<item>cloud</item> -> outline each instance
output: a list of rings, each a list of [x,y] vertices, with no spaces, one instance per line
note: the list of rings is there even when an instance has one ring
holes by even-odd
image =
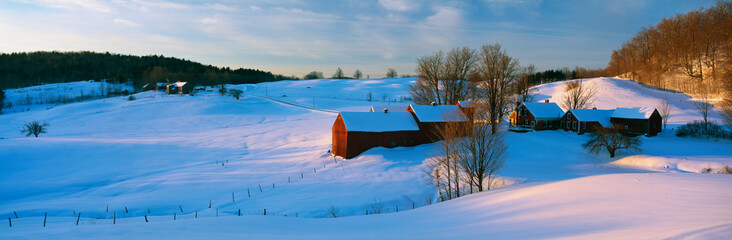
[[[251,5],[253,6],[248,7],[251,9],[249,10],[258,11],[262,10],[262,8],[257,6]]]
[[[379,0],[378,3],[383,7],[388,10],[393,11],[400,11],[400,12],[412,10],[417,8],[418,6],[417,4],[412,2],[408,0]]]
[[[34,3],[39,5],[44,6],[69,10],[75,10],[80,8],[82,9],[95,11],[107,13],[112,11],[112,9],[104,3],[99,1],[93,0],[26,0],[22,2],[30,3]]]
[[[115,18],[114,21],[116,23],[131,27],[135,27],[139,26],[139,25],[131,21],[125,19],[119,18]]]
[[[434,26],[446,28],[454,28],[460,26],[462,19],[462,12],[458,9],[451,7],[442,6],[433,7],[434,14],[426,18],[425,21],[428,27]]]

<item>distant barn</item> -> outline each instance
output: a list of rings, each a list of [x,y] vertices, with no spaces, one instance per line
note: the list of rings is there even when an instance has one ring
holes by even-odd
[[[423,143],[418,141],[421,137],[420,128],[411,113],[407,112],[387,112],[380,111],[376,112],[341,112],[337,117],[332,129],[333,154],[347,159],[352,158],[371,148],[380,146],[383,147],[412,146]]]
[[[193,88],[192,84],[190,84],[186,82],[177,82],[170,84],[166,85],[166,94],[190,94]]]
[[[622,126],[628,133],[637,134],[642,134],[650,136],[656,135],[662,131],[662,118],[656,108],[642,108],[636,107],[634,108],[618,108],[614,110],[610,117],[610,121],[617,126]]]
[[[475,112],[476,104],[475,104],[471,101],[458,101],[456,104],[462,111],[468,119],[473,120],[474,120],[474,116]]]

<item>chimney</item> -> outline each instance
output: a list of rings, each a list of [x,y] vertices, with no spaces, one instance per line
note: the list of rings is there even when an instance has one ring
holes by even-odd
[[[545,103],[549,103],[549,99],[545,99]]]
[[[438,104],[435,102],[431,102],[431,106],[435,106]]]
[[[597,108],[595,107],[591,108],[594,110],[597,110]]]
[[[384,113],[388,113],[388,109],[386,108],[384,108],[383,111]]]

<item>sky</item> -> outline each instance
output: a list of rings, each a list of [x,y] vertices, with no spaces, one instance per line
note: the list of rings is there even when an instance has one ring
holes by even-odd
[[[497,42],[523,65],[533,64],[540,70],[579,66],[587,68],[602,68],[607,65],[612,51],[634,36],[641,28],[657,24],[663,18],[714,5],[715,0],[665,0],[661,1],[629,0],[594,1],[590,0],[477,0],[473,1],[351,0],[250,0],[180,1],[146,0],[1,0],[0,6],[0,52],[57,51],[92,51],[139,55],[160,55],[181,58],[221,67],[252,68],[301,77],[311,71],[321,71],[328,77],[339,67],[349,76],[357,69],[372,78],[383,77],[389,68],[394,68],[400,74],[414,74],[416,59],[437,51],[466,46],[476,48]]]

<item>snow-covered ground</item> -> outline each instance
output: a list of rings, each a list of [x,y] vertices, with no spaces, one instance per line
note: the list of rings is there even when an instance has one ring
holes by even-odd
[[[309,109],[273,101],[262,96],[317,109],[345,111],[368,111],[371,105],[403,105],[411,79],[339,80],[322,79],[229,86],[247,92],[241,100],[209,93],[181,96],[149,92],[137,93],[135,102],[119,97],[62,105],[50,109],[0,115],[0,217],[12,217],[13,227],[0,228],[0,238],[304,238],[369,238],[412,239],[479,238],[714,238],[727,239],[732,236],[732,175],[699,174],[704,167],[732,166],[732,141],[674,137],[671,128],[698,118],[689,96],[649,89],[627,80],[599,78],[587,81],[600,89],[595,104],[600,109],[655,106],[661,99],[668,99],[674,111],[668,129],[657,137],[643,138],[642,153],[621,152],[616,158],[590,154],[580,146],[587,137],[562,131],[507,133],[508,157],[502,176],[519,184],[442,203],[435,203],[435,189],[424,182],[424,165],[431,145],[372,149],[351,160],[330,157],[331,127],[337,113]],[[19,132],[21,124],[34,119],[49,122],[49,132],[38,138],[26,138]],[[562,82],[538,86],[536,93],[556,100],[563,89]],[[387,214],[363,216],[377,205]],[[346,218],[322,219],[334,212]],[[48,213],[48,227],[42,227],[44,213]],[[369,90],[378,102],[366,101]],[[81,211],[80,226],[74,225]],[[111,225],[116,213],[117,225]]]
[[[6,107],[1,110],[6,113],[19,112],[48,108],[59,104],[82,101],[85,100],[103,98],[105,95],[124,91],[133,92],[133,87],[129,84],[120,84],[108,83],[105,81],[93,81],[84,81],[39,85],[30,87],[13,89],[6,89],[6,98],[2,104]]]

